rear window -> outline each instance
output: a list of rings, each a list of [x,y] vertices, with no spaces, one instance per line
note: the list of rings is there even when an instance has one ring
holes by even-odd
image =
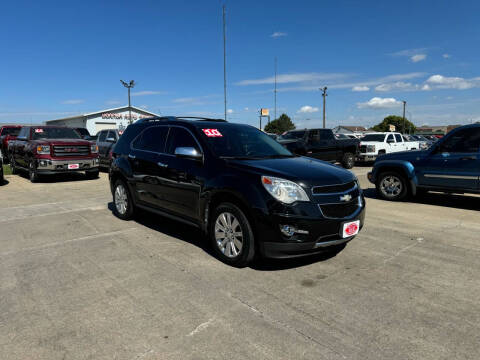
[[[3,136],[9,135],[14,136],[18,136],[19,133],[21,129],[20,127],[9,127],[11,128],[5,127],[7,128],[3,128],[1,134]]]
[[[149,151],[159,153],[164,153],[166,140],[168,133],[169,128],[166,126],[155,126],[146,129],[140,136],[136,138],[132,145],[134,149],[138,150]]]
[[[379,142],[383,142],[385,138],[385,135],[383,134],[367,134],[360,140],[367,142],[365,141]]]

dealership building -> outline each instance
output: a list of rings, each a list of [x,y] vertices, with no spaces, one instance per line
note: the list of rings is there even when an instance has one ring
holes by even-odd
[[[80,115],[65,118],[46,121],[46,125],[53,125],[83,128],[87,129],[91,135],[96,135],[99,131],[107,129],[116,129],[123,130],[128,126],[130,113],[131,111],[131,118],[133,122],[139,119],[158,115],[140,108],[124,106]]]

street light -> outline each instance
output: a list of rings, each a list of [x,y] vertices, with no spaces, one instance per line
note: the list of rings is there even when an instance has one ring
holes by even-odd
[[[135,86],[135,84],[134,80],[132,80],[128,83],[122,80],[120,80],[124,87],[126,87],[128,90],[128,97],[129,115],[129,121],[130,125],[132,123],[131,110],[130,92],[131,91],[129,90]]]

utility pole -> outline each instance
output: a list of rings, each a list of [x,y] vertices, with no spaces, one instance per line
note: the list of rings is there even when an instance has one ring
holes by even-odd
[[[405,114],[406,101],[402,101],[403,103],[403,133],[405,134],[406,121]]]
[[[320,88],[321,92],[322,90],[323,104],[323,128],[327,127],[326,126],[326,101],[327,91],[327,87],[325,86],[324,88]]]
[[[277,57],[275,57],[274,65],[275,69],[275,79],[274,96],[274,120],[278,119],[277,118]]]
[[[134,80],[132,80],[128,83],[122,80],[120,80],[124,87],[126,87],[128,90],[128,98],[129,116],[129,124],[132,124],[131,109],[130,93],[131,87],[132,89],[135,85],[135,84]]]
[[[225,122],[227,119],[227,95],[226,74],[226,18],[225,20],[226,7],[224,4],[222,8],[223,10],[223,52],[224,72],[224,116]]]

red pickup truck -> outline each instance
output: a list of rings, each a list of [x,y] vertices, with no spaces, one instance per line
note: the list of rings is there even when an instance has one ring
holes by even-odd
[[[3,160],[6,164],[7,163],[9,158],[8,153],[8,142],[15,139],[18,134],[19,133],[22,126],[18,125],[6,125],[1,127],[0,128],[0,151],[3,156]]]
[[[20,170],[28,171],[30,180],[33,182],[37,181],[40,175],[74,172],[84,171],[88,178],[97,178],[99,173],[98,164],[98,149],[97,145],[89,141],[82,139],[78,132],[71,128],[55,126],[24,126],[15,140],[9,142],[8,149],[11,170],[13,174]]]

